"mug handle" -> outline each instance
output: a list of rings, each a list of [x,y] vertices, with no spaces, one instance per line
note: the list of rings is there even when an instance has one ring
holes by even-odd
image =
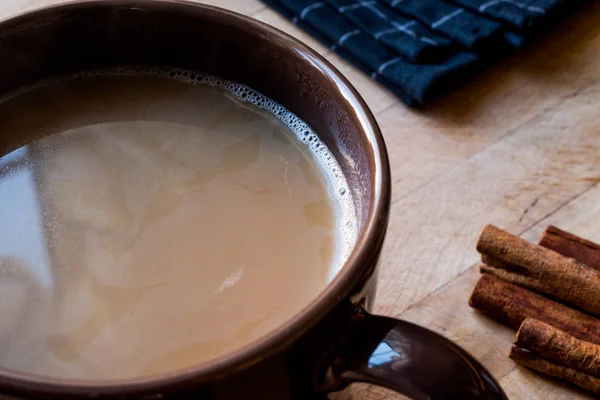
[[[430,330],[408,322],[380,316],[374,316],[360,309],[356,315],[350,328],[337,346],[326,355],[317,379],[318,390],[330,392],[341,390],[351,383],[360,382],[379,385],[393,390],[415,400],[508,400],[501,387],[484,367],[469,354],[451,341]]]

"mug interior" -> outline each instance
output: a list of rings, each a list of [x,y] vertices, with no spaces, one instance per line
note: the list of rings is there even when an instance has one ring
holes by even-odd
[[[149,66],[184,69],[201,72],[234,82],[244,84],[281,104],[311,126],[335,155],[353,191],[359,224],[365,224],[375,183],[367,149],[376,145],[361,133],[367,124],[367,115],[356,115],[363,105],[355,94],[334,75],[332,69],[311,51],[273,29],[225,11],[207,7],[168,2],[144,2],[134,1],[81,2],[39,11],[4,22],[0,34],[0,55],[4,61],[0,67],[0,95],[49,77],[71,74],[82,71],[122,66]],[[19,138],[2,138],[0,145],[3,149],[14,147]]]
[[[182,380],[187,375],[208,377],[226,366],[264,357],[291,341],[291,332],[297,333],[307,329],[322,317],[351,290],[357,280],[370,274],[384,235],[389,204],[389,173],[384,144],[373,117],[354,89],[334,68],[310,49],[288,36],[266,25],[234,13],[207,6],[183,2],[138,0],[108,0],[102,2],[84,1],[46,8],[9,19],[0,24],[0,96],[47,78],[84,71],[122,66],[145,66],[186,69],[200,72],[245,85],[278,102],[310,125],[334,155],[347,179],[356,208],[359,235],[355,246],[343,269],[320,296],[289,322],[263,339],[233,354],[177,374]],[[0,385],[48,384],[44,378],[0,369]],[[25,144],[28,138],[3,135],[0,139],[0,151],[5,154]],[[89,387],[95,382],[62,382],[68,388]],[[148,383],[145,377],[136,382],[128,382],[133,391],[136,384]],[[153,378],[156,385],[174,376]]]

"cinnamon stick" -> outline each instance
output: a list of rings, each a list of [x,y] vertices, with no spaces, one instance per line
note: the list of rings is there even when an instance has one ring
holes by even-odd
[[[493,275],[501,279],[506,281],[528,289],[539,293],[543,293],[551,291],[551,288],[544,285],[538,280],[527,276],[512,272],[506,270],[501,268],[496,268],[486,264],[480,264],[480,272],[483,274],[488,274]]]
[[[600,379],[600,345],[595,344],[578,339],[557,328],[535,319],[528,318],[523,323],[517,333],[514,345],[523,349],[528,350],[546,359],[593,376]]]
[[[580,387],[600,395],[600,379],[584,373],[537,356],[533,353],[523,349],[513,346],[510,351],[509,357],[518,363],[524,366],[547,375],[565,380]]]
[[[573,258],[582,263],[592,268],[600,270],[600,245],[577,236],[553,226],[548,226],[543,234],[539,244],[544,247],[555,251],[564,256]]]
[[[496,320],[514,328],[518,329],[526,318],[534,318],[556,327],[579,339],[600,345],[600,320],[581,312],[494,276],[487,274],[483,274],[477,283],[469,300],[469,305]]]
[[[477,251],[491,259],[498,260],[506,268],[511,269],[513,265],[518,267],[517,273],[521,273],[535,281],[535,289],[550,296],[573,305],[596,316],[600,316],[600,271],[588,267],[571,258],[562,255],[552,250],[536,245],[493,226],[488,225],[481,234],[477,246]]]
[[[492,267],[523,274],[525,274],[528,269],[521,267],[517,265],[512,265],[494,258],[486,255],[482,253],[481,258],[482,262],[487,265]]]

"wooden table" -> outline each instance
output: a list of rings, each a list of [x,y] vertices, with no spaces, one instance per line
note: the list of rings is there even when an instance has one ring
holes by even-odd
[[[355,85],[375,114],[384,133],[392,164],[393,192],[392,216],[383,254],[376,309],[379,313],[417,322],[451,338],[475,355],[500,381],[510,398],[529,400],[588,399],[587,395],[518,367],[506,357],[515,332],[472,311],[467,305],[467,299],[478,277],[478,256],[474,249],[477,236],[485,224],[492,223],[531,240],[537,240],[547,224],[554,224],[595,241],[600,241],[600,61],[600,3],[590,4],[563,23],[557,30],[473,80],[461,90],[420,111],[407,108],[391,94],[257,0],[210,0],[211,4],[220,5],[269,23],[307,43],[329,60]],[[401,399],[387,391],[365,385],[355,385],[351,390],[333,397],[337,400]],[[57,2],[53,0],[4,0],[0,6],[0,18],[23,10]]]

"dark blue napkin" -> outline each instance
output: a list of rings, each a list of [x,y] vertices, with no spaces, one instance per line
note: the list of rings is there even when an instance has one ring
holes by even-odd
[[[525,1],[516,1],[498,0],[494,1],[484,0],[453,0],[456,4],[511,25],[517,28],[524,29],[532,27],[551,11],[555,10],[558,5],[564,0],[547,0]]]
[[[346,0],[262,0],[399,96],[408,106],[421,104],[460,82],[464,77],[470,75],[486,61],[522,45],[523,41],[544,18],[565,0],[374,0],[368,1]]]

